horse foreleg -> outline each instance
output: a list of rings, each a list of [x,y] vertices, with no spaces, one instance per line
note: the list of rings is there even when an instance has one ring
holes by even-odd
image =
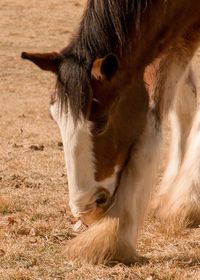
[[[159,217],[165,220],[166,219],[177,225],[177,221],[182,225],[188,224],[191,225],[196,224],[200,222],[200,135],[198,130],[200,125],[200,111],[197,110],[196,97],[194,93],[195,90],[194,83],[198,82],[194,80],[194,73],[190,64],[178,86],[173,109],[171,115],[172,137],[169,162],[162,181],[158,196],[155,200],[154,206]]]

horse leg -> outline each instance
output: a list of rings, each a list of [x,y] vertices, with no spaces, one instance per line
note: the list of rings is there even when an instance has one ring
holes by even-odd
[[[200,155],[198,155],[198,151],[200,148],[200,139],[198,133],[198,126],[200,123],[199,112],[197,108],[197,99],[195,92],[198,96],[198,77],[195,70],[196,66],[191,63],[188,67],[178,86],[173,106],[173,110],[170,114],[172,131],[172,137],[169,162],[162,181],[158,196],[156,199],[156,210],[157,214],[160,218],[169,220],[173,223],[178,222],[182,225],[188,224],[191,225],[198,224],[200,221],[199,213],[200,215],[200,169]],[[196,56],[192,59],[196,61]]]

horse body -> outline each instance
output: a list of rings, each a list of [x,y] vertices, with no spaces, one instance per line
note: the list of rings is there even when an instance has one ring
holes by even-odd
[[[87,225],[99,220],[69,245],[68,255],[75,259],[83,259],[89,262],[96,263],[108,261],[113,258],[125,262],[132,262],[136,257],[135,249],[138,231],[142,221],[153,181],[159,148],[160,125],[167,102],[165,88],[160,87],[162,79],[156,79],[150,95],[143,81],[145,68],[157,58],[162,57],[154,75],[162,72],[162,62],[166,62],[169,52],[173,58],[173,47],[192,31],[193,36],[187,40],[189,44],[187,48],[191,47],[191,58],[197,47],[199,39],[197,35],[200,9],[200,4],[196,1],[150,1],[100,1],[90,0],[77,34],[67,47],[59,53],[43,54],[33,54],[23,53],[22,57],[30,60],[37,64],[41,69],[52,71],[57,74],[57,91],[52,100],[50,107],[51,112],[60,129],[63,141],[68,175],[70,206],[73,213],[81,218]],[[166,78],[167,72],[159,76]],[[182,67],[180,71],[179,79],[183,71]]]

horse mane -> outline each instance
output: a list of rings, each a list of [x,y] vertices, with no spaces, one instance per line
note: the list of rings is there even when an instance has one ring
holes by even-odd
[[[90,81],[90,73],[93,61],[97,58],[105,57],[108,54],[113,53],[118,56],[122,55],[122,51],[126,48],[129,41],[130,43],[130,33],[133,28],[139,28],[141,16],[147,6],[148,0],[95,0],[89,0],[86,7],[83,17],[78,30],[67,47],[62,50],[62,54],[64,58],[58,77],[58,90],[62,108],[66,104],[68,99],[71,106],[73,116],[77,119],[82,111],[86,115],[92,96],[92,90]]]

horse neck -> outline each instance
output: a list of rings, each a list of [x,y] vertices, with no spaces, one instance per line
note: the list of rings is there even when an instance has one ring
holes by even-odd
[[[118,87],[123,87],[121,99],[121,102],[118,107],[118,112],[112,119],[112,123],[119,123],[119,112],[123,112],[124,124],[128,122],[129,129],[134,122],[135,124],[134,111],[136,114],[143,111],[143,115],[147,112],[148,102],[148,94],[144,86],[143,77],[145,67],[161,56],[168,52],[171,47],[176,44],[179,39],[183,36],[187,36],[195,24],[199,30],[200,23],[200,2],[195,0],[190,1],[184,0],[175,1],[171,0],[164,1],[159,0],[151,2],[141,16],[140,27],[138,28],[133,28],[130,32],[126,48],[120,49],[117,50],[121,65],[120,77],[117,77]],[[199,35],[192,39],[194,45],[195,41],[199,41]],[[132,121],[130,118],[130,110],[132,113]]]
[[[152,62],[157,57],[163,53],[172,45],[184,34],[190,29],[193,24],[200,22],[199,14],[200,12],[200,2],[193,0],[189,2],[185,0],[174,1],[170,0],[165,1],[159,0],[150,3],[142,13],[140,23],[137,27],[136,24],[134,15],[132,18],[131,28],[129,30],[129,34],[124,44],[118,46],[112,51],[116,51],[119,56],[121,56],[131,64],[140,65],[146,65]]]

